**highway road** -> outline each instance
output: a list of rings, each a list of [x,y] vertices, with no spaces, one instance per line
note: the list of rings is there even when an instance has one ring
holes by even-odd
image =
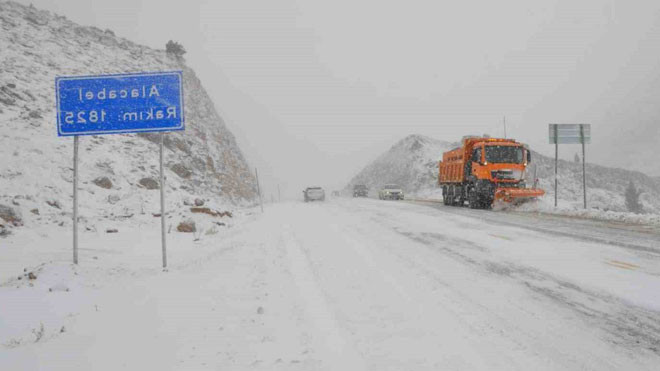
[[[0,357],[1,369],[28,369],[35,364],[48,364],[50,369],[83,369],[94,364],[99,369],[150,367],[168,369],[310,370],[656,370],[660,361],[660,258],[657,233],[635,227],[542,215],[451,208],[440,205],[366,199],[337,198],[317,203],[292,202],[266,205],[264,213],[256,212],[227,234],[202,235],[199,250],[204,256],[184,264],[175,244],[171,248],[177,261],[166,274],[131,274],[121,279],[121,270],[111,270],[116,275],[94,288],[94,305],[77,308],[75,317],[68,317],[66,332],[41,343],[15,347]]]

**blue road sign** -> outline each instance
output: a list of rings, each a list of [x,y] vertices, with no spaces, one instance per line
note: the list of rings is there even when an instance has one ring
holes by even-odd
[[[182,79],[182,71],[109,75],[60,77],[56,78],[57,119],[59,136],[91,135],[144,132],[184,130],[184,113]]]

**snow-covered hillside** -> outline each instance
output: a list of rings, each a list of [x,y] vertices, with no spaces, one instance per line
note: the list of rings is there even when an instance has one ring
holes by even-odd
[[[350,182],[348,188],[355,184],[365,184],[374,190],[386,183],[396,183],[402,186],[410,196],[429,197],[439,197],[440,193],[437,184],[438,162],[442,157],[442,153],[459,145],[419,135],[411,135],[398,142],[355,176]],[[657,178],[650,177],[640,172],[601,166],[587,163],[588,202],[590,207],[606,211],[626,211],[623,193],[631,180],[643,192],[639,199],[647,212],[660,212],[660,184]],[[559,165],[559,198],[565,207],[582,206],[582,164],[560,160]],[[533,183],[534,167],[541,187],[546,190],[545,202],[554,198],[554,159],[533,152],[532,166],[527,174],[529,184]]]
[[[588,201],[589,207],[607,211],[626,211],[624,192],[630,181],[643,192],[640,196],[640,200],[646,212],[660,213],[660,184],[657,180],[641,172],[603,166],[586,163],[586,177]],[[582,206],[583,198],[582,171],[582,163],[560,160],[558,164],[558,198],[569,204]],[[541,187],[549,194],[545,197],[554,199],[554,158],[544,156],[534,153],[533,164],[537,169],[537,175]],[[532,171],[528,175],[531,181]],[[589,153],[587,152],[587,161],[589,161]]]
[[[58,76],[154,71],[183,70],[186,128],[184,132],[167,133],[165,139],[165,152],[168,200],[171,207],[182,208],[185,199],[201,198],[222,205],[237,205],[253,202],[256,191],[254,178],[232,134],[225,125],[192,69],[188,68],[182,59],[114,36],[112,31],[80,26],[61,16],[11,2],[0,2],[0,159],[0,205],[14,209],[24,224],[70,224],[72,189],[72,138],[58,138],[55,123],[54,80]],[[94,136],[80,138],[80,156],[81,216],[113,219],[158,211],[158,150],[158,134]]]
[[[420,135],[410,135],[396,143],[386,152],[381,155],[356,175],[352,179],[347,187],[349,189],[356,184],[365,184],[373,191],[385,184],[392,183],[400,185],[407,193],[416,192],[434,186],[437,182],[437,164],[442,157],[442,153],[452,148],[455,144]]]

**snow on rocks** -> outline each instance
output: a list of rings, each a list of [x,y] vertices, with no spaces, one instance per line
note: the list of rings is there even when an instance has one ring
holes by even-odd
[[[101,188],[107,189],[111,189],[113,185],[112,181],[106,176],[102,176],[95,179],[93,181],[94,184]]]
[[[186,111],[186,131],[164,134],[166,188],[169,208],[177,208],[182,197],[208,199],[214,198],[220,209],[252,205],[256,192],[254,178],[233,136],[218,113],[193,70],[186,66],[182,59],[172,58],[164,51],[142,46],[97,28],[80,26],[63,17],[13,2],[0,2],[0,64],[2,68],[0,80],[0,158],[4,159],[0,164],[0,204],[12,206],[23,218],[24,228],[35,228],[53,224],[67,226],[71,223],[72,197],[72,138],[58,137],[53,123],[55,100],[53,85],[56,76],[183,70],[184,100]],[[161,134],[136,134],[80,137],[80,214],[84,224],[94,224],[107,219],[131,219],[125,216],[146,213],[158,204],[158,192],[149,191],[159,188],[158,155]],[[21,197],[19,206],[14,207],[11,202]],[[5,231],[10,223],[3,221]],[[39,209],[39,214],[30,213],[34,209]]]
[[[406,193],[418,191],[422,189],[431,188],[437,183],[437,161],[442,158],[442,153],[452,148],[454,144],[421,135],[410,135],[399,141],[360,172],[352,178],[346,189],[352,192],[352,185],[363,184],[369,187],[371,193],[377,192],[378,188],[386,184],[396,184],[402,187]]]
[[[5,222],[10,224],[14,226],[20,226],[23,224],[22,219],[20,212],[13,208],[9,206],[0,204],[0,219],[4,220]]]

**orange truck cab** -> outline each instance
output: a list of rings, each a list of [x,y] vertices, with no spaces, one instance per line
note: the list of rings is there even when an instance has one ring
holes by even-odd
[[[525,180],[526,171],[531,161],[531,151],[523,144],[511,139],[480,137],[465,137],[462,141],[462,146],[444,153],[443,158],[439,165],[439,184],[442,188],[444,205],[462,206],[466,200],[471,208],[490,208],[495,200],[501,200],[509,202],[542,196],[545,192],[540,189],[526,187]]]

